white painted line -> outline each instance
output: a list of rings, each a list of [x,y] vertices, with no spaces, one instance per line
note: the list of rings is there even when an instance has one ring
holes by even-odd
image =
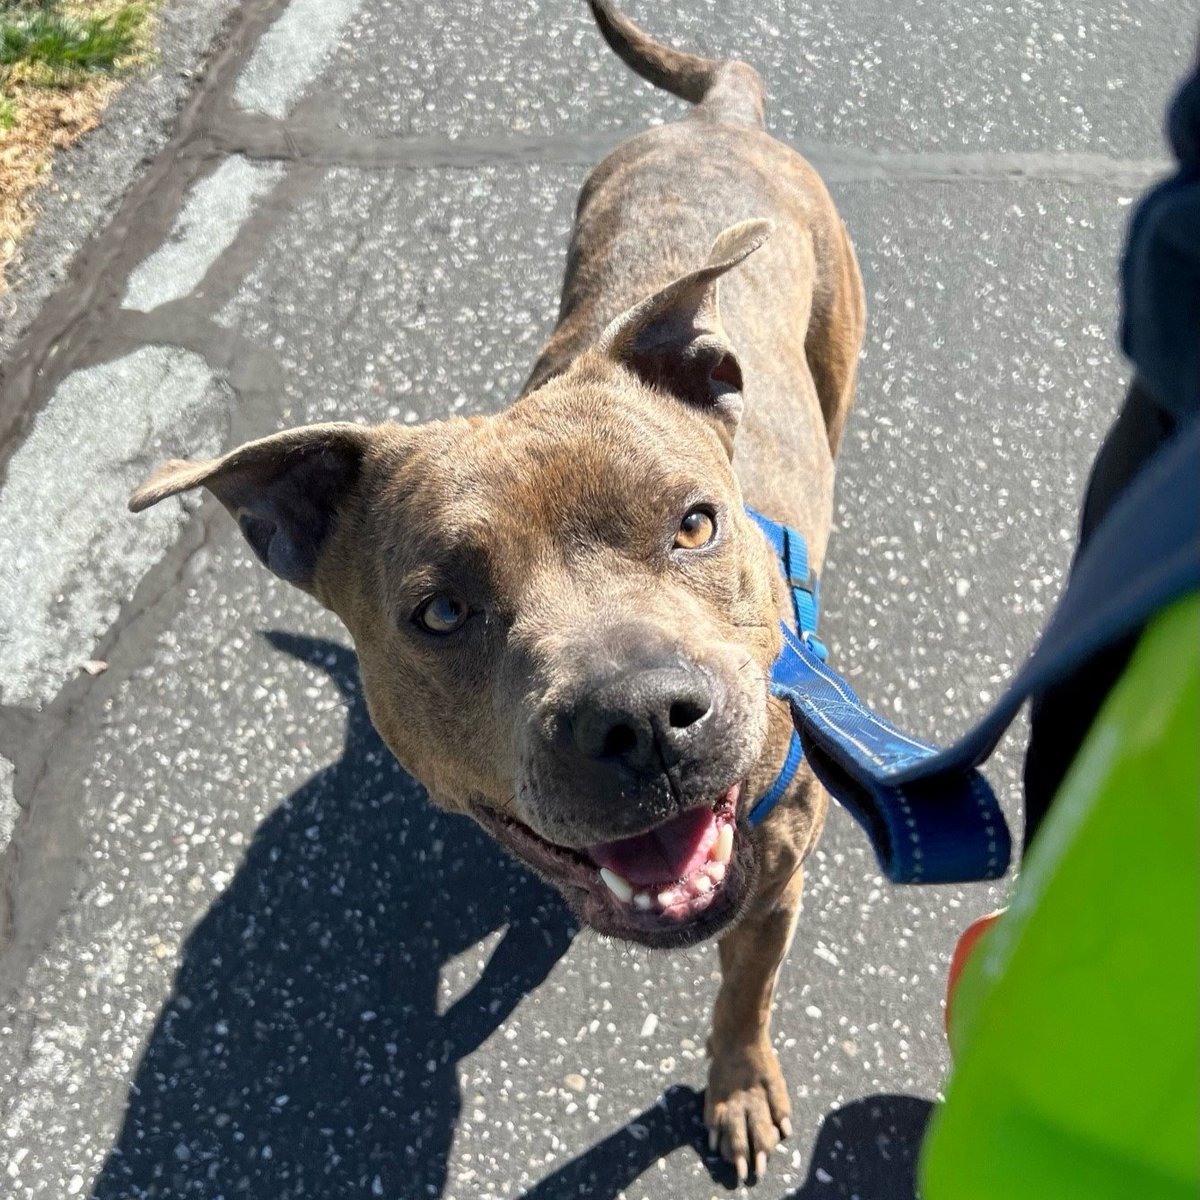
[[[213,174],[200,181],[193,189],[172,230],[169,240],[139,265],[131,275],[123,304],[126,308],[148,311],[165,303],[185,297],[198,286],[214,261],[228,248],[260,198],[274,187],[285,171],[282,163],[258,164],[236,155],[225,160]]]
[[[281,119],[287,116],[334,48],[334,43],[343,28],[361,5],[361,0],[292,0],[286,10],[262,38],[236,85],[233,98],[242,108],[260,112]]]
[[[0,755],[0,855],[4,852],[11,841],[17,817],[19,813],[13,790],[14,770],[13,764],[7,759]]]
[[[50,700],[92,655],[97,641],[110,627],[141,578],[175,540],[186,513],[177,499],[135,517],[126,510],[127,494],[165,459],[174,456],[212,456],[220,447],[228,421],[228,394],[197,355],[173,348],[149,347],[107,364],[68,375],[36,419],[31,432],[10,461],[0,500],[0,661],[0,703],[40,705]]]

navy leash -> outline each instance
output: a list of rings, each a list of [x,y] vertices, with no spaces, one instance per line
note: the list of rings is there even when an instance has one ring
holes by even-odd
[[[889,772],[930,759],[940,752],[934,747],[909,737],[865,706],[847,683],[827,665],[828,650],[816,634],[819,614],[819,583],[811,572],[805,539],[800,532],[748,509],[777,556],[792,597],[796,631],[782,624],[784,646],[770,673],[772,691],[789,702],[796,725],[783,768],[769,790],[755,803],[747,819],[752,826],[759,824],[784,796],[806,754],[816,775],[867,831],[884,873],[894,882],[941,882],[998,878],[1007,870],[1011,843],[1005,821],[989,785],[977,771],[958,772],[950,779],[918,787],[892,785]]]
[[[979,771],[1027,697],[1066,675],[1099,650],[1135,632],[1166,604],[1200,588],[1200,422],[1196,420],[1154,457],[1100,525],[1076,564],[1068,586],[1037,649],[991,712],[954,745],[944,751],[906,734],[872,711],[825,661],[825,649],[816,636],[818,587],[809,574],[805,542],[800,533],[749,510],[775,551],[792,592],[798,631],[783,626],[784,647],[772,669],[771,690],[790,704],[796,731],[781,776],[750,812],[750,824],[759,824],[784,794],[803,756],[832,795],[850,811],[868,834],[885,877],[897,883],[946,883],[999,878],[1006,872],[1011,854],[1011,835],[991,788]]]
[[[952,747],[941,751],[906,735],[872,712],[828,665],[816,632],[819,594],[801,534],[751,512],[774,549],[792,592],[797,633],[784,626],[784,648],[772,671],[772,690],[789,702],[796,730],[781,776],[749,814],[756,825],[783,796],[804,755],[832,795],[850,810],[868,833],[884,873],[894,882],[944,882],[996,878],[1006,870],[1011,850],[1009,832],[990,788],[978,772],[1028,696],[1041,697],[1132,639],[1160,609],[1200,588],[1200,287],[1200,70],[1188,78],[1171,107],[1167,132],[1180,169],[1148,194],[1134,214],[1123,264],[1122,345],[1157,408],[1158,449],[1136,442],[1094,469],[1088,504],[1096,492],[1096,470],[1131,472],[1129,479],[1092,529],[1085,510],[1085,536],[1066,589],[1035,651],[993,709]]]

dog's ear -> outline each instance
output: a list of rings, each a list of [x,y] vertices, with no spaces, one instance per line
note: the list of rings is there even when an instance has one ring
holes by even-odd
[[[171,460],[131,495],[128,508],[137,513],[172,495],[202,485],[212,492],[233,516],[258,558],[277,576],[305,590],[313,591],[318,556],[344,501],[361,470],[363,458],[374,435],[371,429],[348,423],[330,423],[293,429],[246,444],[219,458],[197,462]]]
[[[742,370],[720,322],[717,292],[719,278],[742,261],[765,242],[775,228],[769,220],[749,220],[727,228],[718,236],[703,267],[679,278],[622,314],[602,334],[596,349],[635,372],[644,381],[694,405],[712,418],[730,453],[742,410]]]

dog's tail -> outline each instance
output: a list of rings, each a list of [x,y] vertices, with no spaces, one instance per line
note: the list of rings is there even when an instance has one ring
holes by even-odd
[[[656,42],[606,0],[587,0],[603,37],[616,54],[633,70],[654,85],[696,105],[695,115],[716,121],[763,128],[765,122],[764,88],[761,78],[752,66],[740,61],[709,59],[679,51]]]

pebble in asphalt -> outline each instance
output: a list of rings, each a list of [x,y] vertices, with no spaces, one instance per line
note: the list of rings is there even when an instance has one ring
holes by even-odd
[[[370,731],[344,636],[335,622],[251,564],[229,523],[206,507],[165,554],[142,525],[111,525],[112,496],[128,487],[129,452],[85,434],[83,459],[47,455],[63,477],[95,472],[95,535],[68,548],[65,591],[134,598],[108,636],[92,617],[45,628],[22,710],[0,728],[21,812],[0,1064],[5,1184],[13,1195],[617,1196],[722,1194],[731,1178],[703,1152],[697,1111],[716,960],[710,949],[649,956],[574,930],[557,899],[464,822],[435,814]],[[945,741],[966,726],[1019,663],[1062,585],[1086,466],[1120,398],[1123,366],[1113,350],[1115,261],[1130,199],[1161,152],[1158,116],[1192,31],[1187,5],[1030,5],[1012,12],[936,2],[905,16],[892,5],[663,6],[654,29],[698,50],[745,53],[766,75],[778,131],[822,162],[862,259],[871,315],[857,410],[846,437],[824,594],[826,630],[840,667],[873,703],[915,730]],[[525,2],[506,25],[484,24],[466,4],[339,6],[326,25],[298,20],[309,6],[294,0],[257,62],[292,38],[307,73],[258,103],[317,135],[325,159],[254,167],[232,158],[215,170],[264,181],[205,208],[203,182],[186,198],[146,307],[181,344],[212,346],[234,334],[269,366],[247,390],[225,360],[202,364],[204,428],[181,424],[164,392],[128,386],[125,400],[171,452],[331,415],[407,421],[496,409],[515,393],[553,317],[570,215],[587,156],[563,145],[672,116],[680,106],[629,79],[574,5]],[[854,823],[837,811],[810,866],[804,919],[782,979],[774,1030],[794,1098],[796,1135],[776,1155],[758,1196],[909,1197],[918,1136],[947,1065],[938,1004],[949,951],[960,926],[1001,898],[1002,888],[893,889],[881,882]],[[490,139],[469,161],[439,141],[440,166],[400,166],[405,137]],[[45,422],[92,376],[68,375],[9,464],[0,513]],[[1008,740],[989,771],[1015,817],[1020,737]],[[382,137],[381,162],[337,166],[338,142]],[[103,651],[110,671],[61,691],[65,664]],[[503,153],[512,133],[562,138],[552,153]],[[11,734],[52,724],[57,735],[37,760]],[[253,58],[234,96],[250,104],[265,72]],[[49,505],[27,517],[37,541],[61,523]],[[185,374],[193,353],[139,349]],[[1015,178],[1002,153],[1024,155]]]

